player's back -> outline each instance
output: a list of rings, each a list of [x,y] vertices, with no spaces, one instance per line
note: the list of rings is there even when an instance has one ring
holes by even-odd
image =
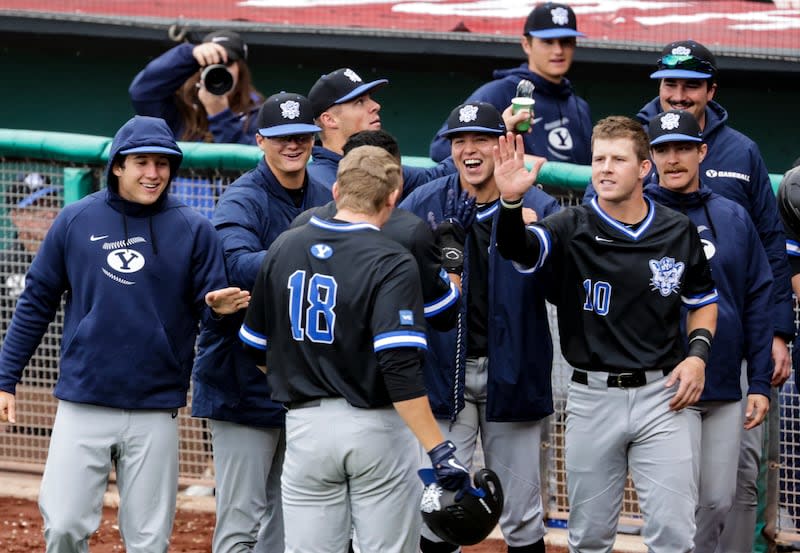
[[[264,296],[268,311],[266,328],[269,345],[266,363],[289,363],[293,370],[270,376],[274,400],[290,402],[300,397],[346,397],[351,404],[362,407],[388,405],[390,401],[377,366],[376,336],[388,333],[406,334],[424,333],[424,322],[418,270],[414,259],[402,246],[385,236],[374,225],[323,220],[313,217],[309,224],[286,232],[270,248],[261,273],[266,275]]]

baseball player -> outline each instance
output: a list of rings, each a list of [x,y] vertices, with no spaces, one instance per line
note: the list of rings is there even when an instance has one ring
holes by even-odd
[[[553,412],[551,389],[552,347],[545,304],[543,276],[519,274],[493,247],[500,195],[494,183],[492,149],[506,129],[500,113],[490,104],[480,102],[460,105],[451,112],[444,135],[451,141],[451,153],[459,173],[432,181],[412,193],[400,206],[421,218],[440,223],[437,233],[444,238],[445,268],[461,281],[463,298],[457,328],[448,332],[429,330],[429,347],[424,367],[432,407],[443,433],[471,460],[479,431],[487,467],[498,474],[506,498],[500,525],[511,552],[545,552],[539,469],[540,437],[545,418]],[[525,195],[525,205],[542,217],[560,210],[557,201],[535,187]],[[458,211],[447,208],[454,198],[461,198],[465,192],[476,201],[477,213],[471,226]],[[444,542],[424,528],[421,549],[426,553],[456,551],[458,547]]]
[[[342,159],[333,191],[338,213],[328,221],[313,217],[308,224],[286,232],[274,242],[266,256],[254,288],[253,309],[248,312],[239,335],[246,344],[260,351],[260,365],[265,362],[273,399],[286,404],[286,453],[282,479],[286,553],[344,551],[353,525],[363,551],[416,553],[420,520],[419,510],[420,488],[415,473],[421,462],[414,436],[428,452],[440,483],[445,489],[462,489],[469,485],[469,473],[455,457],[455,445],[444,441],[428,405],[420,364],[419,350],[427,348],[418,272],[412,257],[402,246],[379,232],[400,196],[401,168],[391,154],[377,147],[365,146],[354,149]]]
[[[750,217],[740,205],[710,191],[706,186],[699,167],[708,150],[695,117],[689,111],[671,110],[655,116],[648,126],[652,157],[660,182],[647,185],[645,195],[661,204],[686,214],[697,227],[719,294],[717,327],[714,339],[715,345],[707,363],[705,388],[698,403],[688,409],[698,419],[691,427],[696,455],[695,469],[699,476],[699,497],[696,515],[695,553],[714,553],[735,493],[743,414],[746,418],[743,426],[747,431],[759,425],[768,412],[772,363],[771,357],[772,329],[770,316],[772,276],[764,250]],[[743,362],[749,377],[745,411],[739,406],[742,398],[740,377]]]
[[[342,148],[351,135],[362,130],[381,130],[380,105],[371,95],[389,82],[385,78],[365,83],[356,72],[349,68],[340,68],[319,78],[311,88],[308,95],[313,107],[315,122],[321,129],[319,136],[319,144],[315,145],[312,152],[313,159],[308,168],[309,173],[312,177],[329,186],[335,181],[338,164],[343,154]],[[446,160],[433,168],[403,167],[403,195],[408,195],[413,189],[434,179],[455,172],[454,166],[451,160]]]
[[[574,93],[573,85],[566,77],[572,62],[576,47],[576,38],[586,36],[577,30],[576,17],[571,7],[563,3],[548,2],[537,4],[527,17],[523,29],[521,46],[528,59],[517,68],[493,71],[493,80],[477,89],[466,99],[465,103],[488,102],[507,117],[506,124],[509,129],[525,117],[524,109],[512,118],[510,111],[504,112],[511,105],[521,79],[529,80],[535,86],[533,96],[535,103],[531,117],[532,131],[523,135],[526,153],[544,157],[550,160],[586,164],[590,162],[590,140],[592,120],[588,103]],[[430,157],[436,161],[444,160],[450,153],[450,145],[441,132],[445,130],[445,122],[430,145]]]
[[[530,189],[544,160],[539,158],[531,171],[524,169],[522,136],[502,138],[495,154],[495,178],[502,202],[497,228],[497,245],[502,255],[517,262],[519,270],[536,272],[549,267],[558,286],[551,293],[557,307],[562,352],[574,368],[567,396],[565,445],[569,504],[569,548],[572,553],[611,553],[627,474],[632,473],[644,517],[643,538],[650,552],[659,553],[692,552],[697,489],[693,471],[693,445],[690,432],[693,417],[685,408],[699,400],[704,384],[704,374],[716,322],[718,297],[696,228],[687,217],[642,197],[642,182],[650,169],[648,139],[640,123],[627,117],[611,116],[600,121],[592,131],[592,180],[599,195],[587,205],[571,207],[525,228],[521,213],[522,197]],[[686,354],[680,324],[682,307],[689,310],[686,320],[689,348]]]
[[[420,271],[423,295],[425,319],[436,330],[449,330],[454,326],[458,312],[460,292],[457,286],[448,277],[442,265],[441,251],[428,224],[412,213],[405,210],[393,210],[388,221],[381,228],[382,233],[390,237],[405,247],[414,256]],[[357,147],[367,145],[380,147],[388,151],[400,164],[400,152],[396,141],[388,132],[381,130],[361,131],[351,136],[343,147],[344,154]],[[336,203],[332,201],[324,206],[310,209],[298,216],[292,223],[291,228],[307,223],[313,215],[320,219],[328,220],[336,214]]]
[[[59,401],[39,498],[47,553],[87,552],[90,535],[97,529],[110,470],[114,464],[120,496],[119,528],[127,551],[166,553],[172,528],[177,490],[178,456],[177,409],[185,405],[198,323],[227,325],[217,317],[247,306],[250,293],[227,287],[222,250],[212,225],[201,215],[174,199],[166,192],[183,156],[167,124],[161,119],[136,116],[120,128],[112,142],[106,176],[109,187],[61,209],[33,262],[0,355],[0,421],[15,421],[15,385],[61,303],[62,295],[67,292],[59,378],[54,393]]]
[[[216,482],[217,517],[212,549],[216,553],[270,552],[283,550],[283,524],[280,505],[280,478],[283,450],[284,406],[270,400],[270,391],[266,381],[251,358],[243,351],[235,332],[221,333],[212,328],[202,328],[198,343],[198,352],[194,370],[192,416],[208,418],[212,436]],[[269,97],[259,111],[256,140],[264,155],[255,169],[244,174],[227,188],[216,207],[212,221],[222,241],[229,280],[244,289],[253,289],[260,266],[273,242],[301,212],[310,207],[322,205],[331,199],[330,190],[308,176],[306,169],[315,133],[320,129],[313,124],[310,105],[306,97],[293,93],[280,93]]]

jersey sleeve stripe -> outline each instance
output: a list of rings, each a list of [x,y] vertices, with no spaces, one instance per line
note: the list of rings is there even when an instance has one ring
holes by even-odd
[[[531,267],[526,267],[516,262],[512,262],[512,264],[517,271],[524,274],[528,274],[533,273],[540,269],[544,264],[549,255],[551,248],[550,238],[548,232],[544,229],[535,225],[531,225],[526,227],[539,241],[540,247],[539,257],[535,265]]]
[[[263,350],[267,349],[267,337],[257,333],[245,325],[241,325],[239,332],[239,338],[246,344],[257,349]]]
[[[374,351],[376,352],[387,349],[406,347],[412,347],[422,349],[427,349],[427,342],[425,333],[420,332],[402,331],[394,331],[380,334],[374,337]]]
[[[711,293],[700,296],[693,296],[691,297],[681,296],[682,301],[685,306],[690,309],[695,309],[718,301],[718,294],[715,288]]]
[[[447,279],[449,283],[449,290],[446,294],[434,301],[424,305],[424,314],[425,318],[437,315],[451,306],[458,300],[460,293],[457,287]]]
[[[800,243],[792,240],[786,240],[786,250],[788,255],[791,256],[800,257]]]

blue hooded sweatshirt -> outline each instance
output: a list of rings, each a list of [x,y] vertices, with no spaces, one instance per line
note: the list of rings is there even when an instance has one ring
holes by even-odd
[[[592,121],[589,107],[586,101],[576,95],[569,80],[565,79],[559,84],[553,83],[530,71],[527,62],[514,69],[496,70],[493,74],[494,80],[483,85],[472,93],[464,102],[484,101],[493,104],[501,114],[510,104],[512,99],[516,94],[516,88],[521,79],[526,79],[534,83],[533,132],[523,135],[526,153],[543,157],[551,161],[567,162],[578,164],[589,164],[591,157],[591,145]],[[430,147],[430,157],[435,161],[440,161],[450,155],[450,141],[445,137],[440,137],[439,133],[446,129],[446,122],[439,130]]]
[[[706,379],[701,401],[736,401],[741,399],[741,360],[747,360],[749,394],[759,394],[769,397],[772,372],[771,348],[773,334],[769,311],[771,303],[772,277],[766,254],[750,217],[740,205],[711,191],[703,183],[697,192],[685,194],[672,191],[655,184],[649,184],[645,189],[645,194],[656,202],[687,215],[697,228],[707,257],[710,262],[719,297],[717,325],[709,360],[706,367]]]
[[[200,70],[200,66],[192,55],[194,44],[184,43],[169,50],[153,60],[141,71],[136,75],[129,88],[129,92],[134,109],[137,114],[165,118],[176,137],[181,137],[184,130],[175,99],[175,94],[185,81]],[[234,143],[254,145],[257,128],[257,116],[260,104],[245,113],[235,113],[229,109],[208,117],[209,130],[213,136],[214,143]]]
[[[522,274],[508,261],[501,257],[496,248],[496,223],[500,205],[499,200],[477,214],[476,221],[492,219],[488,275],[488,349],[487,420],[501,422],[538,420],[553,413],[551,380],[552,358],[552,343],[545,303],[544,274]],[[466,348],[459,348],[467,339],[468,301],[462,301],[460,322],[453,331],[441,332],[428,328],[428,348],[424,365],[425,380],[432,409],[437,418],[455,419],[464,406],[464,387]],[[425,220],[442,221],[449,189],[457,195],[460,191],[459,174],[454,174],[431,182],[413,192],[400,206]],[[533,188],[523,197],[524,206],[534,209],[540,219],[560,210],[559,203],[538,188]],[[468,298],[469,274],[469,236],[464,249],[465,254],[462,298]]]
[[[448,147],[447,159],[433,167],[427,168],[402,166],[403,176],[403,197],[407,197],[415,189],[437,178],[455,173],[456,169],[449,152],[449,140]],[[315,145],[312,150],[312,160],[306,168],[310,177],[324,184],[330,188],[336,180],[339,163],[343,156],[319,145]]]
[[[171,197],[166,191],[151,206],[127,201],[118,195],[118,181],[111,168],[120,151],[141,146],[157,146],[180,151],[168,126],[162,119],[136,116],[119,130],[112,143],[107,174],[108,187],[63,208],[54,222],[28,272],[25,286],[0,353],[0,389],[13,393],[23,370],[60,306],[65,291],[65,310],[59,376],[53,393],[58,399],[123,409],[174,409],[185,405],[199,321],[215,325],[204,299],[207,292],[227,286],[222,248],[212,225],[206,218]],[[180,156],[169,156],[173,176],[179,168]]]
[[[771,311],[774,333],[788,339],[792,338],[795,332],[790,270],[785,245],[785,234],[779,218],[776,201],[766,167],[756,144],[743,134],[726,125],[728,114],[722,106],[712,101],[706,106],[703,138],[708,147],[708,152],[701,165],[702,183],[712,191],[741,205],[749,215],[755,226],[768,257],[773,278]],[[656,115],[662,112],[658,96],[637,113],[637,118],[645,125]],[[650,177],[650,182],[657,182],[657,175],[653,172]]]
[[[267,251],[279,234],[288,229],[292,221],[306,209],[323,205],[332,200],[331,190],[308,176],[302,205],[297,207],[262,157],[255,169],[244,174],[227,188],[216,207],[212,220],[223,243],[225,261],[232,286],[252,290]],[[266,377],[258,368],[238,337],[238,327],[231,332],[220,332],[213,328],[202,327],[198,343],[198,350],[193,376],[192,415],[259,427],[279,427],[283,425],[285,410],[282,405],[271,401]],[[238,322],[243,323],[243,313]]]

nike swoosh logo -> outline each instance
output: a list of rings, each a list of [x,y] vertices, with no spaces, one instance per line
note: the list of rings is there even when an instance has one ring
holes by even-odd
[[[94,242],[95,241],[101,240],[107,238],[108,238],[109,235],[96,236],[92,234],[90,237],[90,241]]]
[[[531,121],[531,124],[534,125],[542,121],[543,119],[543,117],[537,117]]]
[[[458,462],[453,459],[448,459],[447,464],[452,468],[459,470],[465,470],[465,468],[458,463]]]
[[[595,238],[598,242],[614,243],[613,242],[613,240],[604,238],[596,235]]]

